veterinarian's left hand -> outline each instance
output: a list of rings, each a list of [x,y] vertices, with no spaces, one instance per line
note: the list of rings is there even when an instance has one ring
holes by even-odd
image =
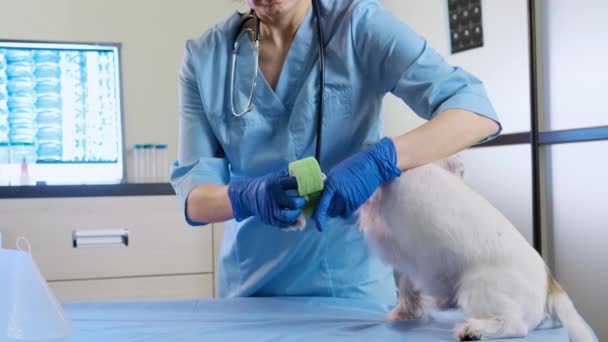
[[[367,150],[356,154],[341,162],[332,169],[326,179],[322,195],[313,217],[320,231],[329,217],[341,217],[346,218],[350,216],[370,197],[380,184],[392,180],[400,175],[401,171],[397,166],[397,157],[395,147],[391,139],[385,137]]]

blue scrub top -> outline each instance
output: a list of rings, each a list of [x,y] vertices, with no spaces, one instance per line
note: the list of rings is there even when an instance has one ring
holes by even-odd
[[[179,78],[179,152],[172,173],[172,184],[183,207],[190,191],[200,184],[227,184],[233,180],[259,176],[287,168],[288,162],[314,155],[316,136],[315,123],[318,93],[318,55],[314,16],[311,9],[296,34],[283,66],[276,89],[272,90],[260,71],[253,100],[254,110],[241,117],[232,116],[230,101],[230,68],[232,41],[240,19],[238,14],[234,13],[197,38],[187,41]],[[449,65],[420,36],[374,0],[335,1],[320,0],[325,41],[325,88],[321,166],[325,173],[339,162],[381,138],[382,130],[381,114],[383,97],[389,92],[399,97],[421,117],[427,119],[448,108],[462,108],[498,120],[479,79],[461,69]],[[354,218],[348,219],[332,219],[323,233],[317,232],[312,223],[302,232],[289,232],[265,225],[254,217],[239,223],[230,220],[227,224],[221,251],[217,286],[221,297],[252,296],[327,296],[366,299],[391,307],[396,301],[396,291],[391,269],[369,251]],[[237,108],[245,107],[254,71],[253,48],[246,33],[239,35],[241,45],[236,71]],[[202,225],[186,218],[191,225]]]

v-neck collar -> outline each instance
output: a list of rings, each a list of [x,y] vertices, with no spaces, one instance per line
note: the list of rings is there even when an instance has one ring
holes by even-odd
[[[257,84],[253,100],[253,105],[260,110],[285,113],[290,112],[297,96],[316,61],[314,57],[316,53],[315,45],[317,41],[312,41],[314,17],[310,8],[302,23],[296,32],[287,54],[279,75],[279,80],[274,91],[258,67]],[[251,86],[254,71],[253,66],[253,60],[254,48],[248,35],[241,33],[238,38],[240,44],[240,48],[238,53],[235,80],[241,101],[236,101],[243,103],[248,97]],[[263,41],[260,41],[260,46],[263,47]]]
[[[287,54],[281,70],[275,91],[276,96],[279,98],[286,108],[291,109],[292,105],[315,61],[311,57],[311,52],[314,53],[312,37],[313,23],[312,6],[308,11],[300,26],[296,32]]]
[[[235,80],[235,85],[237,92],[235,101],[239,109],[244,108],[245,102],[249,95],[251,88],[255,69],[254,60],[254,48],[252,43],[247,34],[243,31],[238,38],[240,47],[237,53]],[[258,72],[256,80],[256,87],[253,96],[253,102],[254,110],[265,112],[286,112],[286,109],[281,100],[276,95],[266,80],[258,66]]]

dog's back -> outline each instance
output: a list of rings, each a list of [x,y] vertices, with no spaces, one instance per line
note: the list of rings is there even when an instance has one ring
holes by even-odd
[[[394,181],[383,185],[360,211],[360,217],[363,231],[371,240],[382,234],[388,234],[403,249],[407,249],[408,255],[424,260],[435,255],[451,260],[452,266],[471,267],[490,262],[520,262],[534,265],[535,270],[543,271],[544,267],[542,259],[508,220],[484,198],[469,187],[456,175],[435,164],[428,164],[408,171]],[[381,216],[384,225],[375,225],[364,222],[367,218]]]

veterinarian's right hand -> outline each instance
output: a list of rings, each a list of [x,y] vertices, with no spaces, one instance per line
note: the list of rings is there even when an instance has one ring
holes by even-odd
[[[234,218],[239,222],[250,217],[256,217],[266,224],[283,228],[290,226],[298,217],[307,201],[303,196],[292,195],[290,190],[297,190],[297,180],[285,171],[277,174],[273,174],[249,180],[239,181],[231,183],[228,188],[228,194],[232,207]]]

